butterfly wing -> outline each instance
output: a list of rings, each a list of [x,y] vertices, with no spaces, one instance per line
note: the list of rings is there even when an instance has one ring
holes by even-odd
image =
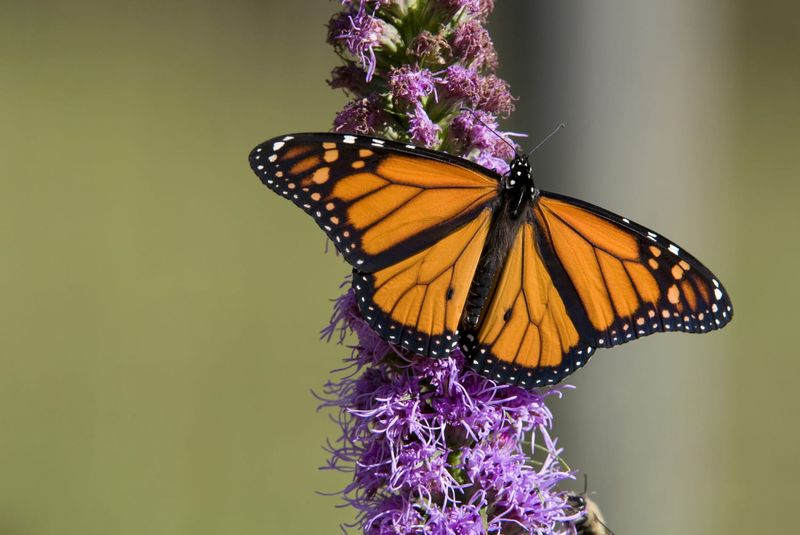
[[[499,176],[468,161],[416,147],[368,137],[333,134],[296,134],[270,140],[256,147],[249,158],[252,168],[269,188],[292,201],[311,215],[354,269],[354,286],[359,307],[365,318],[384,339],[423,355],[446,356],[456,344],[458,326],[467,296],[486,238],[500,188]]]
[[[611,347],[655,332],[678,331],[700,333],[721,328],[732,319],[732,306],[727,292],[714,274],[694,257],[671,241],[644,227],[596,206],[561,195],[543,192],[535,211],[546,238],[579,297],[593,329],[597,345]]]
[[[470,222],[448,235],[435,244],[403,260],[373,273],[354,271],[354,285],[359,306],[367,322],[385,339],[418,354],[439,357],[447,356],[457,344],[459,325],[469,290],[484,246],[491,222],[491,211],[486,209]]]
[[[523,224],[517,233],[490,295],[477,332],[467,334],[461,344],[469,365],[484,375],[497,380],[529,388],[554,383],[584,364],[592,352],[591,339],[586,336],[586,326],[582,314],[574,314],[574,300],[565,299],[554,280],[559,276],[547,267],[546,252],[542,250],[535,223],[531,220]]]
[[[670,331],[705,332],[723,327],[732,318],[732,308],[727,292],[715,276],[695,258],[670,241],[639,225],[598,207],[564,196],[544,192],[538,197],[529,220],[521,229],[505,261],[477,332],[466,337],[464,348],[471,365],[486,376],[527,387],[556,383],[586,363],[597,347],[612,347],[653,333]]]
[[[399,262],[429,247],[472,220],[498,197],[499,177],[477,165],[442,153],[380,139],[349,135],[324,134],[295,134],[266,141],[251,151],[250,165],[266,186],[290,200],[310,214],[329,237],[348,263],[363,272],[371,273]]]

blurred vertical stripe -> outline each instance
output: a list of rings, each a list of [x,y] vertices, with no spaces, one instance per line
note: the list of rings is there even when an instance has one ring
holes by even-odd
[[[248,168],[247,155],[255,144],[285,131],[327,129],[343,98],[324,84],[336,57],[325,43],[325,24],[337,3],[232,2],[47,0],[3,3],[0,19],[1,84],[0,283],[0,529],[1,535],[112,534],[331,533],[352,514],[333,507],[338,501],[315,492],[339,490],[348,478],[317,470],[326,458],[321,448],[332,427],[308,390],[322,384],[348,351],[321,343],[317,334],[330,316],[330,302],[348,269],[336,256],[324,254],[324,238],[304,214],[270,195]]]
[[[800,228],[796,199],[800,189],[797,145],[800,138],[800,70],[796,4],[788,2],[640,2],[621,0],[594,3],[567,1],[500,4],[500,56],[521,100],[511,128],[531,133],[530,146],[553,125],[565,120],[568,128],[538,152],[534,166],[539,185],[594,202],[662,232],[703,260],[724,280],[733,297],[737,319],[724,331],[708,336],[660,336],[596,355],[592,364],[575,377],[576,391],[569,393],[557,409],[557,425],[568,462],[588,473],[590,487],[615,533],[746,533],[786,530],[779,496],[791,496],[800,471],[796,445],[800,434],[787,418],[800,408],[794,386],[800,371],[792,324],[796,320],[798,254],[792,232]]]

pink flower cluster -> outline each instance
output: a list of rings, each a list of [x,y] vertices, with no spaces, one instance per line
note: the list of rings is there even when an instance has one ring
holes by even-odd
[[[429,533],[435,535],[475,535],[487,533],[570,533],[581,514],[570,505],[568,495],[557,490],[558,483],[573,476],[559,462],[560,449],[548,433],[553,417],[544,402],[547,396],[562,394],[557,388],[540,393],[494,382],[462,367],[463,359],[457,349],[449,359],[432,359],[403,353],[380,338],[360,316],[352,290],[337,301],[331,324],[323,333],[328,339],[339,332],[341,342],[351,330],[359,340],[348,360],[349,368],[344,377],[325,385],[321,406],[333,410],[344,433],[336,442],[328,444],[330,459],[327,468],[352,472],[353,481],[343,492],[346,501],[359,512],[354,527],[369,535]],[[530,436],[541,439],[543,453],[534,464],[523,450],[523,442]]]
[[[473,115],[471,130],[487,130],[486,135],[502,136],[511,146],[515,146],[508,134],[497,130],[497,118],[509,116],[515,106],[507,83],[494,74],[498,59],[493,43],[483,23],[494,6],[491,0],[406,0],[402,1],[350,0],[343,2],[344,10],[333,16],[328,26],[328,40],[346,63],[333,69],[330,82],[331,87],[344,89],[354,99],[335,117],[334,126],[335,131],[377,135],[465,156],[500,173],[508,171],[507,161],[513,156],[505,143],[474,145],[469,140],[483,135],[464,136],[450,131],[449,126],[458,116]],[[474,119],[477,115],[486,125]],[[498,135],[487,131],[491,127]]]

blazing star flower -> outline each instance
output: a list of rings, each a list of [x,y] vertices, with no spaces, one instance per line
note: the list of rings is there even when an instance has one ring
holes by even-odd
[[[375,16],[367,11],[368,2],[361,1],[356,12],[345,12],[334,16],[329,23],[328,41],[336,47],[343,46],[353,57],[358,59],[367,71],[367,81],[371,80],[377,65],[375,50],[382,47],[392,50],[399,40],[397,29],[389,23]],[[377,6],[373,6],[372,10],[377,10]],[[353,2],[348,2],[351,6]]]
[[[372,134],[378,131],[383,122],[383,115],[381,106],[379,100],[373,97],[366,97],[357,99],[348,104],[336,117],[334,121],[334,130],[337,131],[361,134]]]
[[[494,0],[438,0],[440,4],[457,12],[462,11],[466,13],[470,16],[474,17],[481,21],[485,20],[494,8]]]
[[[580,516],[568,506],[566,495],[555,490],[560,481],[572,477],[557,461],[561,451],[547,433],[553,419],[544,398],[561,393],[555,389],[540,393],[493,382],[463,367],[463,357],[457,349],[449,359],[432,359],[403,353],[378,337],[359,314],[352,290],[337,300],[331,325],[324,332],[325,337],[351,330],[357,334],[358,343],[347,363],[353,368],[344,378],[326,383],[322,406],[335,410],[344,432],[336,444],[329,444],[330,468],[354,467],[354,480],[345,491],[345,500],[358,511],[357,524],[364,533],[506,533],[518,527],[524,532],[557,533],[561,525]],[[531,433],[541,436],[546,450],[545,459],[532,466],[521,445]]]
[[[414,110],[410,115],[409,126],[409,136],[411,141],[416,144],[428,148],[433,148],[439,145],[439,135],[441,131],[441,127],[433,122],[429,117],[421,105],[417,105]]]
[[[574,476],[560,461],[561,450],[548,433],[553,420],[545,400],[561,394],[565,387],[536,392],[497,383],[464,367],[464,357],[457,348],[448,358],[435,359],[415,355],[381,339],[361,317],[352,289],[337,300],[330,326],[322,334],[342,342],[354,334],[356,342],[344,370],[324,386],[321,406],[334,413],[342,434],[328,445],[329,461],[325,468],[352,473],[352,481],[340,494],[357,516],[352,527],[368,535],[401,534],[457,535],[545,533],[575,533],[570,523],[580,517],[558,485]],[[512,113],[514,103],[507,84],[493,73],[498,61],[492,42],[482,23],[493,8],[493,0],[344,0],[342,11],[330,20],[328,40],[346,63],[333,71],[330,86],[344,88],[353,98],[334,119],[334,131],[375,135],[449,152],[468,158],[502,174],[516,151],[508,133],[499,130],[498,118]],[[538,455],[522,447],[529,440]]]
[[[452,42],[452,48],[456,55],[463,60],[469,60],[468,65],[477,69],[486,68],[493,69],[497,67],[497,56],[491,39],[487,30],[476,20],[468,20],[456,28]]]
[[[508,161],[515,156],[515,143],[509,138],[512,134],[500,131],[495,117],[488,112],[465,109],[451,120],[450,133],[453,144],[466,150],[471,147],[477,148],[478,154],[475,158],[476,162],[501,174],[508,173]]]
[[[513,98],[510,93],[508,83],[493,74],[480,78],[477,94],[473,97],[472,104],[503,117],[509,116],[514,109]]]
[[[442,34],[434,34],[426,30],[424,30],[412,40],[408,47],[408,51],[409,55],[417,59],[420,63],[427,64],[442,65],[446,63],[444,57],[450,53],[450,46],[445,38]]]
[[[510,94],[508,84],[503,80],[492,74],[485,76],[480,74],[477,70],[456,64],[449,67],[446,71],[443,83],[447,93],[451,98],[468,102],[472,107],[477,108],[505,117],[509,115],[514,110],[513,98]]]
[[[431,72],[426,69],[419,69],[405,65],[399,68],[393,68],[389,74],[389,83],[393,97],[397,100],[402,100],[413,103],[419,101],[423,98],[435,92],[435,87],[434,78]]]

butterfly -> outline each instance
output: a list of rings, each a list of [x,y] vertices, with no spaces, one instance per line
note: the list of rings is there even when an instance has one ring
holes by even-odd
[[[510,171],[504,176],[460,157],[384,139],[337,133],[303,133],[276,137],[254,148],[249,157],[251,167],[265,185],[312,216],[353,269],[353,287],[361,315],[382,338],[415,354],[444,358],[459,346],[468,366],[494,380],[527,388],[555,384],[584,365],[598,348],[613,347],[659,331],[709,332],[730,322],[733,310],[726,290],[709,269],[671,241],[630,220],[577,199],[536,189],[528,156],[519,154],[510,162]]]

